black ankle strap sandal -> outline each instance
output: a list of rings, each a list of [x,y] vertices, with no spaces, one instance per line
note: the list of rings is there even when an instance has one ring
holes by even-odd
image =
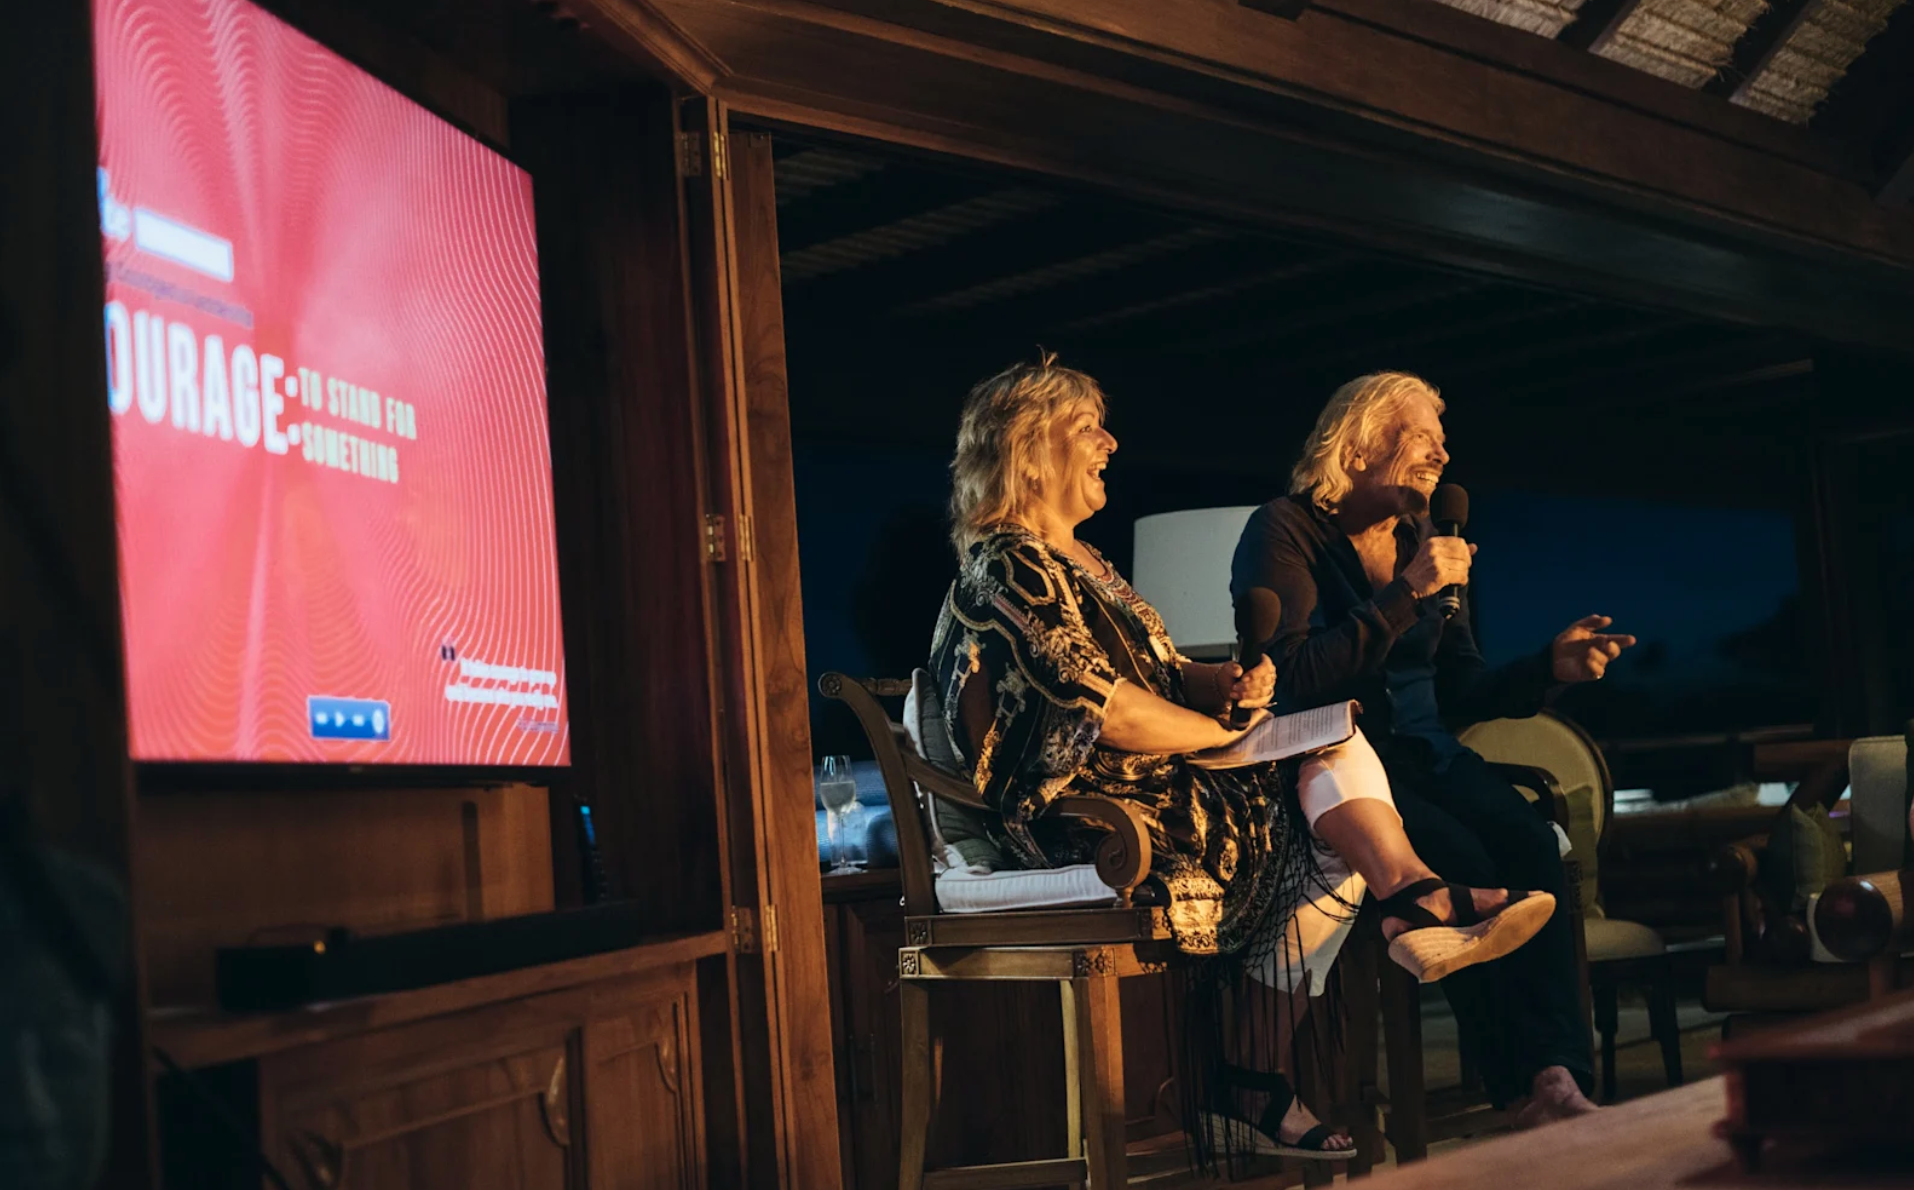
[[[1410,929],[1452,927],[1464,928],[1477,924],[1482,919],[1475,909],[1471,887],[1455,882],[1446,882],[1436,877],[1429,877],[1407,885],[1390,896],[1379,900],[1378,907],[1383,916],[1396,918],[1409,924]],[[1445,888],[1449,891],[1453,921],[1442,921],[1429,910],[1417,903],[1420,898],[1430,895]],[[1525,894],[1510,892],[1510,904]]]
[[[1329,1124],[1318,1123],[1293,1142],[1282,1141],[1280,1133],[1281,1125],[1297,1095],[1290,1081],[1279,1072],[1263,1072],[1225,1063],[1221,1070],[1221,1081],[1229,1087],[1266,1093],[1269,1097],[1254,1126],[1232,1115],[1215,1112],[1205,1113],[1212,1147],[1243,1153],[1344,1161],[1355,1155],[1355,1149],[1328,1149],[1323,1146],[1338,1130]]]
[[[1487,916],[1476,911],[1472,887],[1431,877],[1419,880],[1378,901],[1378,908],[1384,918],[1395,918],[1409,926],[1389,943],[1389,957],[1424,982],[1436,981],[1463,967],[1500,958],[1520,947],[1545,925],[1556,909],[1552,894],[1509,890],[1507,903]],[[1452,921],[1444,922],[1416,900],[1445,888],[1449,891]]]

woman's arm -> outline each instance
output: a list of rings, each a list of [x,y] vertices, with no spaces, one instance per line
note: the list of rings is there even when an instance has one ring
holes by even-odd
[[[1107,706],[1099,738],[1102,744],[1120,751],[1144,753],[1189,753],[1227,744],[1236,738],[1238,732],[1199,711],[1176,705],[1128,681],[1119,680]]]

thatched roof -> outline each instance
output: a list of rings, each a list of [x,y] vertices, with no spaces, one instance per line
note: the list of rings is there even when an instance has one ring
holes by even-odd
[[[1861,54],[1869,41],[1881,32],[1902,0],[1824,0],[1777,50],[1771,60],[1734,99],[1741,104],[1797,124],[1806,123],[1834,85]]]
[[[1735,102],[1789,122],[1804,124],[1904,0],[1815,0],[1774,49],[1755,64],[1752,79],[1734,78],[1736,49],[1771,5],[1769,0],[1639,0],[1611,27],[1577,42],[1614,61],[1691,88],[1710,86]],[[1463,11],[1553,39],[1575,26],[1586,2],[1591,12],[1616,13],[1617,6],[1596,0],[1438,0]],[[1750,64],[1744,47],[1742,66]]]
[[[1441,0],[1451,6],[1476,15],[1553,39],[1573,20],[1582,0]]]
[[[1689,87],[1700,88],[1728,65],[1738,39],[1769,6],[1766,0],[1642,0],[1619,26],[1611,41],[1595,50],[1603,56]]]

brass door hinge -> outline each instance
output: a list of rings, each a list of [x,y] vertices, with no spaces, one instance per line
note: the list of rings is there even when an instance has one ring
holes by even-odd
[[[728,556],[727,546],[726,517],[721,514],[708,514],[705,519],[705,552],[707,560],[717,562],[726,561]],[[737,550],[740,562],[749,562],[753,559],[754,549],[751,519],[748,514],[739,514],[737,518]]]
[[[771,954],[777,950],[776,910],[774,905],[764,905],[761,915],[749,906],[732,906],[729,915],[731,938],[734,952]]]
[[[705,159],[705,134],[697,131],[687,131],[678,133],[679,167],[680,175],[684,177],[698,177],[703,175]],[[714,132],[709,135],[711,161],[714,178],[721,180],[727,176],[727,136],[721,132]]]

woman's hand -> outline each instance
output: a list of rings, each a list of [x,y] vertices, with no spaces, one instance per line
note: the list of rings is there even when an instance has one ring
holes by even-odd
[[[1253,708],[1267,707],[1273,698],[1276,672],[1270,659],[1265,655],[1258,664],[1246,674],[1236,662],[1225,663],[1224,676],[1229,682],[1228,701],[1234,706]]]
[[[1456,536],[1432,536],[1422,542],[1416,554],[1400,576],[1417,598],[1426,598],[1451,585],[1466,585],[1476,547]]]

